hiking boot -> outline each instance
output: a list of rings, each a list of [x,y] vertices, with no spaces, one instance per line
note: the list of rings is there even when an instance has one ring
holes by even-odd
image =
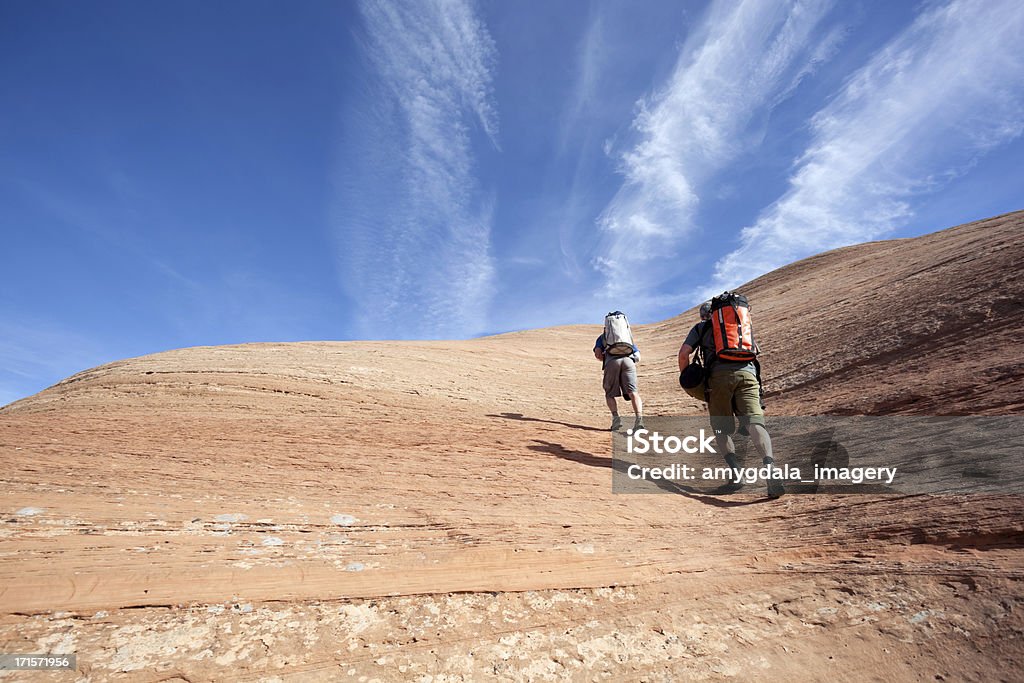
[[[730,492],[738,490],[744,486],[740,477],[741,469],[734,453],[727,453],[724,457],[727,465],[730,469],[732,473],[732,476],[724,488]]]
[[[633,428],[633,432],[635,433],[640,430],[646,429],[642,417],[637,417],[634,423]]]
[[[774,499],[780,498],[785,492],[784,486],[781,480],[773,478],[769,478],[767,482],[767,494],[769,498]]]
[[[622,421],[620,416],[614,414],[610,430],[611,431],[617,431],[621,430],[622,426]]]

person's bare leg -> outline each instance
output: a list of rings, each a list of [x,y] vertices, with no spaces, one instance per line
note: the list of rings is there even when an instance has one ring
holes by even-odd
[[[606,397],[606,402],[612,416],[612,422],[611,431],[616,431],[621,428],[621,419],[618,413],[617,403],[615,397]]]
[[[761,456],[763,464],[767,466],[772,465],[774,462],[771,440],[765,426],[752,424],[748,426],[748,429],[751,441]],[[769,477],[767,484],[767,490],[769,498],[777,498],[783,495],[785,492],[784,486],[780,480]]]
[[[716,433],[715,438],[715,442],[717,451],[722,454],[727,466],[732,470],[733,478],[729,484],[734,488],[738,488],[741,470],[735,454],[735,445],[730,435]]]
[[[715,442],[717,451],[725,456],[726,455],[735,455],[735,445],[730,435],[722,434],[715,434]]]
[[[767,465],[773,463],[773,454],[771,441],[768,433],[764,426],[755,424],[750,424],[748,428],[749,435],[751,442],[761,456],[763,464]]]
[[[643,414],[643,405],[641,397],[638,392],[634,391],[631,396],[631,402],[636,418],[638,421],[642,420]]]

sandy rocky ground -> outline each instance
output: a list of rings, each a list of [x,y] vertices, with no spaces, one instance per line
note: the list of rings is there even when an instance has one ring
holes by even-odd
[[[0,411],[0,652],[78,653],[78,672],[0,672],[2,680],[325,680],[392,681],[563,680],[1024,681],[1024,507],[1019,496],[790,495],[772,503],[753,485],[732,496],[611,494],[610,444],[597,364],[590,354],[597,324],[514,333],[464,342],[255,344],[172,351],[90,369]],[[767,275],[747,287],[762,343],[770,405],[773,414],[1020,414],[1024,408],[1020,332],[1024,318],[1024,213],[1016,213],[914,239],[866,244],[823,254]],[[674,353],[696,316],[692,312],[637,330],[649,414],[698,414],[701,409],[675,386]]]

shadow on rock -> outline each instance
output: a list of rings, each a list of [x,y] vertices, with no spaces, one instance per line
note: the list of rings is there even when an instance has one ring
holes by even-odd
[[[539,440],[535,440],[535,445],[528,446],[529,450],[554,455],[562,459],[591,466],[608,468],[625,475],[632,463],[617,458],[603,457],[582,451],[569,449],[561,444]],[[722,500],[714,495],[725,495],[736,492],[725,485],[707,492],[666,480],[648,480],[663,491],[680,495],[704,504],[723,508],[744,506],[766,502],[768,498],[744,501]]]
[[[523,414],[506,412],[499,414],[488,414],[487,417],[498,418],[512,420],[552,424],[580,430],[600,432],[605,432],[609,430],[590,426],[577,424],[554,420],[549,420],[524,416]]]

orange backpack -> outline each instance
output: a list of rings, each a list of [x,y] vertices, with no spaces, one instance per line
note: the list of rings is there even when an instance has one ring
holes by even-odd
[[[725,361],[754,361],[759,351],[753,336],[749,305],[745,297],[737,293],[727,291],[711,300],[711,311],[709,320],[712,330],[714,345],[715,358]]]

